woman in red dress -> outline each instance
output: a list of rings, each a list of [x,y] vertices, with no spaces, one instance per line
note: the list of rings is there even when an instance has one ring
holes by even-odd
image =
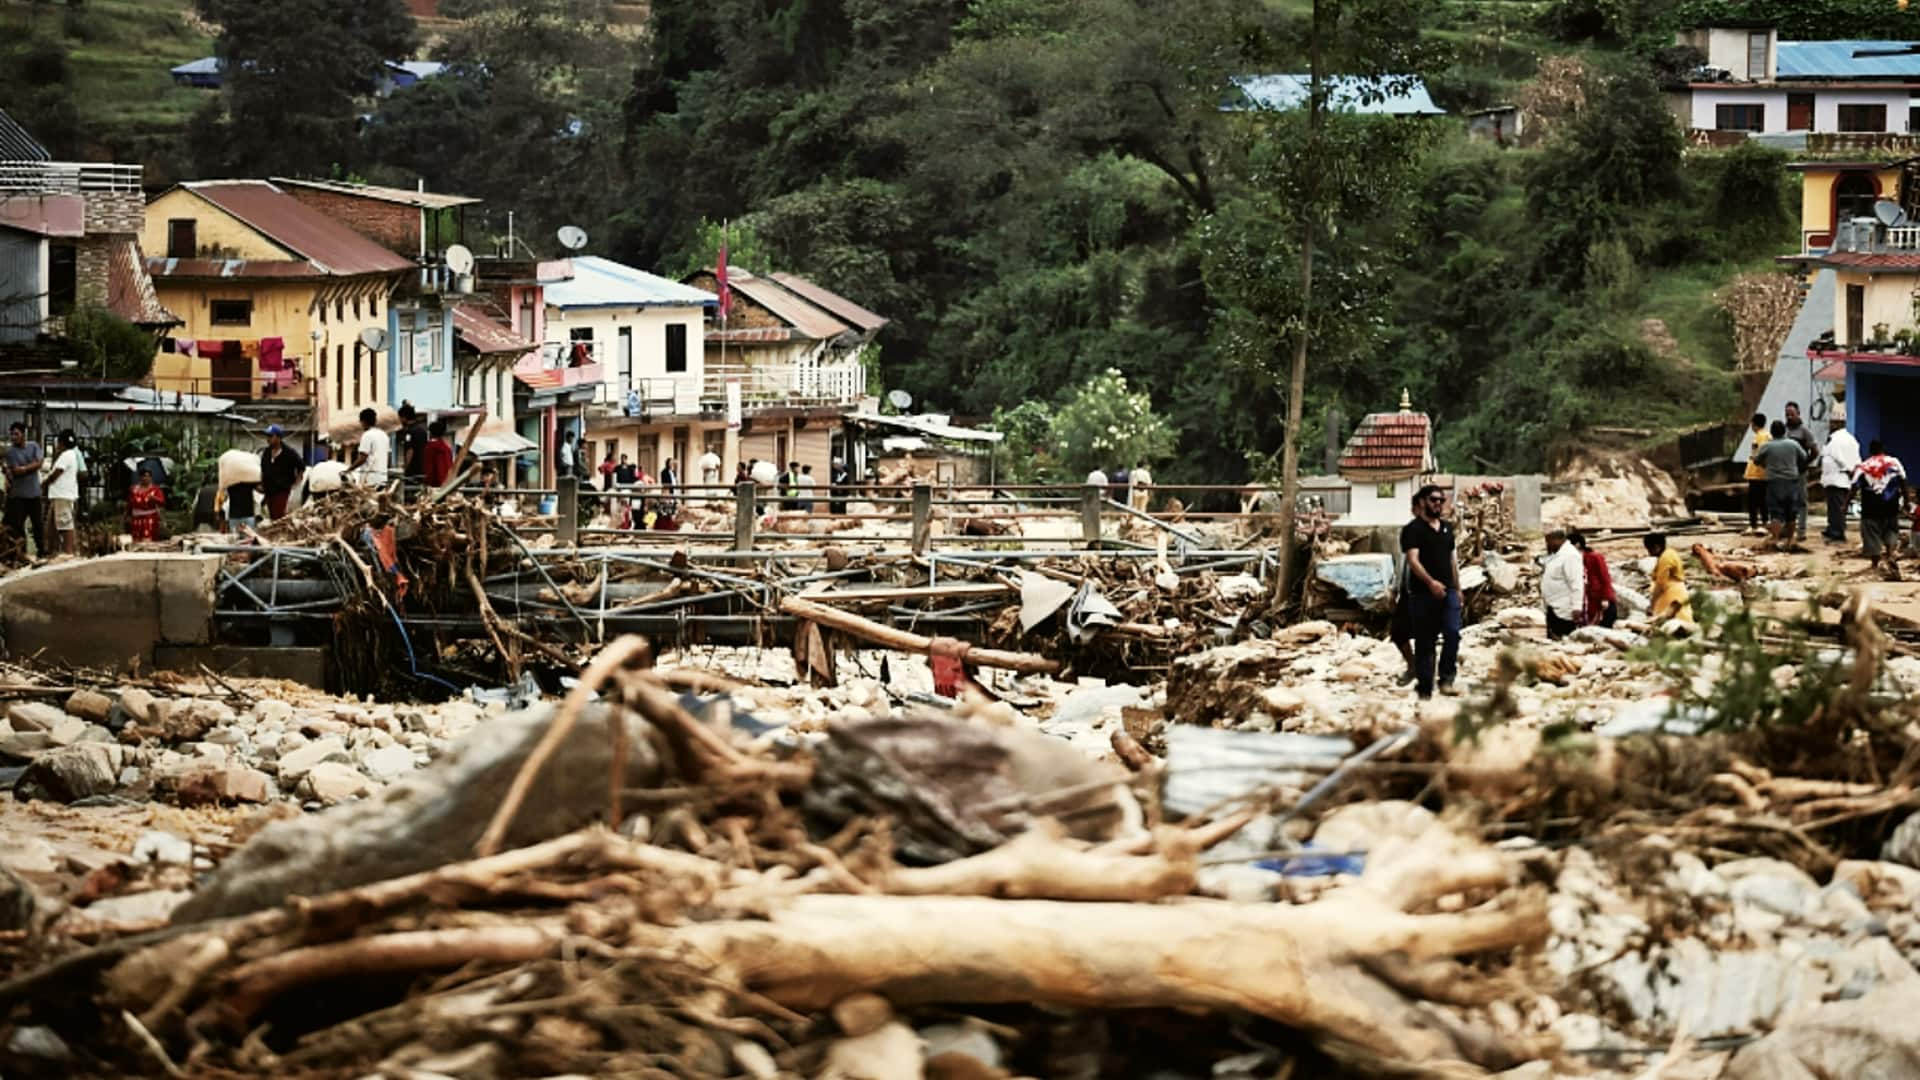
[[[139,473],[139,481],[131,490],[129,496],[129,530],[135,542],[150,542],[158,539],[161,512],[165,504],[165,490],[154,484],[151,470],[142,467]]]

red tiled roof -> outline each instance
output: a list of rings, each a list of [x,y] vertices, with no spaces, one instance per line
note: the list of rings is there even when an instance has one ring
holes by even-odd
[[[458,339],[482,355],[515,354],[531,352],[537,345],[525,339],[487,312],[480,304],[470,303],[457,303],[452,309],[452,320]]]
[[[413,270],[414,262],[390,251],[267,182],[253,179],[188,182],[181,185],[313,265],[322,274],[344,276]]]
[[[1431,449],[1431,426],[1428,416],[1422,413],[1373,413],[1363,419],[1344,449],[1338,463],[1338,470],[1344,476],[1356,479],[1384,479],[1410,476],[1432,471],[1435,467]]]
[[[1830,252],[1817,260],[1819,265],[1838,268],[1854,268],[1878,271],[1907,271],[1920,272],[1920,253],[1886,253]]]
[[[130,236],[113,237],[108,242],[109,265],[108,270],[107,307],[116,314],[137,325],[158,326],[178,325],[183,321],[159,303],[151,279],[147,272],[136,239]]]
[[[769,276],[781,285],[816,306],[825,310],[863,331],[876,331],[889,323],[887,319],[798,275],[784,272],[774,272]]]

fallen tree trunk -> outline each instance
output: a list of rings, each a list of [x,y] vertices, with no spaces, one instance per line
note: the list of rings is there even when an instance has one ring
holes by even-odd
[[[1251,905],[1206,901],[1154,904],[1011,901],[966,897],[802,896],[776,906],[767,920],[706,923],[664,932],[654,940],[664,947],[686,946],[740,980],[744,986],[796,1010],[824,1009],[850,994],[871,990],[898,1004],[1041,1002],[1085,1008],[1193,1008],[1245,1010],[1311,1033],[1408,1061],[1469,1060],[1469,1051],[1452,1034],[1416,1022],[1351,986],[1371,958],[1402,954],[1412,962],[1539,943],[1548,933],[1544,904],[1530,901],[1516,909],[1415,917],[1395,910],[1369,892],[1345,890],[1308,906]]]
[[[934,639],[885,625],[853,613],[790,595],[781,601],[782,612],[852,635],[882,647],[926,655],[931,655]],[[966,651],[965,658],[972,663],[1027,674],[1052,674],[1062,670],[1059,661],[1032,654],[992,649],[972,648]]]

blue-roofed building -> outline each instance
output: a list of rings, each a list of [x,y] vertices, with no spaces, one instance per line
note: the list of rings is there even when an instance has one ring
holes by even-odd
[[[584,367],[599,373],[593,399],[577,416],[559,415],[557,438],[573,432],[579,449],[578,465],[597,487],[602,479],[593,469],[609,454],[628,454],[630,463],[656,476],[667,460],[676,460],[681,479],[688,479],[687,460],[704,442],[704,428],[724,428],[724,415],[710,404],[718,399],[709,386],[704,361],[703,327],[707,308],[719,302],[715,294],[595,255],[572,258],[573,277],[545,287],[546,320],[541,351],[514,368],[518,380],[536,391],[557,378],[563,383]]]
[[[170,73],[175,84],[204,89],[219,89],[222,85],[223,62],[217,57],[209,56],[172,67]]]
[[[1445,111],[1434,103],[1423,80],[1410,75],[1379,77],[1331,76],[1326,80],[1331,86],[1329,101],[1334,109],[1370,115],[1423,116],[1445,115]],[[1292,109],[1305,105],[1310,92],[1310,76],[1306,74],[1235,75],[1220,110],[1231,112]]]
[[[1672,90],[1674,108],[1684,124],[1710,141],[1725,141],[1716,133],[1775,134],[1801,133],[1870,136],[1920,135],[1920,40],[1781,41],[1770,26],[1749,25],[1700,28],[1680,32],[1676,43],[1696,47],[1706,59],[1685,85]]]

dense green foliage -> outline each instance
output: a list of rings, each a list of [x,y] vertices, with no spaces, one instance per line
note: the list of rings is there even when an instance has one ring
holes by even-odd
[[[434,47],[448,74],[370,103],[339,61],[296,100],[262,96],[287,112],[266,138],[234,127],[259,79],[242,79],[223,99],[224,133],[245,173],[329,172],[479,195],[489,203],[468,225],[501,236],[511,209],[520,235],[542,248],[560,223],[586,226],[592,251],[678,275],[712,265],[726,221],[735,266],[800,271],[886,315],[878,383],[911,391],[926,408],[999,418],[1012,429],[1007,452],[1039,470],[1080,468],[1080,451],[1058,445],[1069,402],[1111,368],[1164,420],[1173,441],[1162,479],[1233,479],[1268,467],[1281,442],[1292,340],[1304,327],[1310,349],[1301,441],[1315,447],[1326,408],[1348,417],[1393,406],[1404,386],[1437,421],[1445,467],[1539,467],[1596,423],[1667,429],[1737,411],[1726,333],[1706,314],[1711,286],[1793,244],[1791,179],[1764,150],[1689,155],[1656,86],[1651,55],[1692,0],[1566,0],[1517,20],[1502,3],[1437,6],[1413,0],[1319,0],[1319,53],[1328,72],[1422,73],[1450,109],[1513,98],[1550,44],[1541,33],[1620,49],[1612,58],[1588,47],[1583,106],[1542,109],[1554,122],[1540,147],[1509,151],[1467,141],[1460,122],[1332,115],[1311,133],[1303,110],[1222,112],[1234,75],[1307,70],[1313,3],[1258,0],[655,0],[644,37],[619,34],[605,0],[446,0],[446,14],[463,19]],[[260,71],[305,64],[312,32],[360,57],[406,40],[391,0],[359,0],[295,28],[275,3],[228,26],[227,55],[260,57]],[[1313,302],[1300,303],[1302,238],[1315,242]],[[357,139],[340,136],[358,110],[371,110]],[[1680,348],[1648,326],[1665,317]],[[211,12],[242,0],[197,0]]]
[[[155,349],[154,336],[103,307],[82,304],[66,316],[66,337],[77,355],[80,369],[89,376],[110,379],[136,379],[145,375],[151,366]]]

